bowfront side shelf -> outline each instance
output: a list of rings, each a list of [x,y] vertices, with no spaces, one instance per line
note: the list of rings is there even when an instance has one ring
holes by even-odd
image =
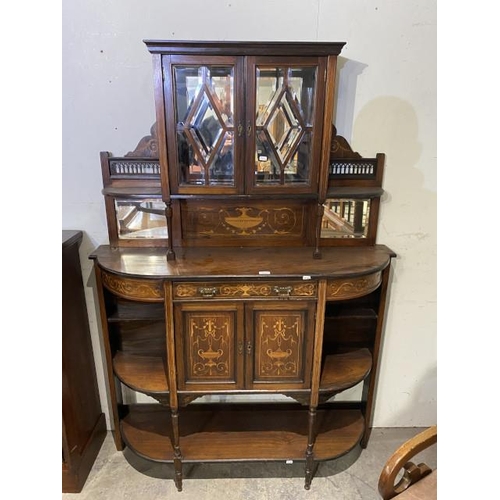
[[[239,461],[304,461],[304,488],[309,489],[319,462],[336,459],[358,446],[367,446],[375,402],[375,393],[393,251],[376,241],[385,154],[363,159],[337,132],[333,122],[337,58],[345,42],[246,42],[145,40],[153,61],[156,122],[133,150],[123,156],[100,153],[109,243],[98,247],[93,254],[112,417],[115,445],[120,451],[126,446],[142,458],[172,464],[177,489],[182,491],[183,463]],[[362,387],[350,403],[340,401],[342,392]],[[216,403],[203,402],[202,396],[215,396]]]
[[[183,410],[180,427],[183,461],[187,463],[205,462],[252,461],[305,461],[305,449],[307,445],[307,410],[300,406],[285,404],[237,404],[227,405],[193,404]],[[141,457],[158,462],[173,463],[174,457],[172,445],[172,425],[169,411],[157,405],[137,405],[130,408],[128,415],[122,420],[121,429],[126,443]],[[364,430],[364,418],[359,410],[318,410],[317,459],[321,461],[337,458],[347,453],[360,442]]]

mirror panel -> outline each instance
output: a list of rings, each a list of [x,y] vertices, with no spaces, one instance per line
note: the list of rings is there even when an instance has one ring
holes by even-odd
[[[257,67],[256,69],[256,86],[255,181],[257,185],[301,183],[305,184],[309,182],[311,167],[311,144],[312,140],[317,67],[296,68],[284,67]]]
[[[234,186],[234,66],[174,66],[173,74],[176,100],[175,104],[177,135],[177,159],[180,171],[180,183],[186,185],[223,185]]]
[[[324,213],[321,228],[321,238],[366,238],[368,234],[370,209],[370,200],[350,199],[326,199],[324,206]]]
[[[165,213],[165,204],[162,200],[153,198],[131,198],[129,199],[118,198],[114,199],[116,219],[116,225],[119,239],[167,239],[167,223]]]

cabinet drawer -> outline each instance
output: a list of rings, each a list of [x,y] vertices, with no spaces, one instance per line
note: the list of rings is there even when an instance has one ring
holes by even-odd
[[[341,300],[354,298],[363,296],[368,294],[375,290],[381,283],[381,272],[377,272],[372,274],[364,276],[352,278],[344,278],[327,280],[327,295],[326,300],[332,301],[335,300]]]
[[[245,299],[290,298],[299,298],[304,299],[317,297],[317,282],[277,281],[243,281],[241,282],[180,282],[174,283],[174,300],[225,299]]]
[[[162,280],[146,279],[140,279],[124,278],[102,271],[101,270],[102,283],[106,288],[116,295],[125,298],[139,301],[152,302],[163,302],[164,298],[164,290]]]

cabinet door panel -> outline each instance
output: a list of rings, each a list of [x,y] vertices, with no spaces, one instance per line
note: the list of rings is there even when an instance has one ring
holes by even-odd
[[[242,363],[237,359],[243,356],[243,310],[241,304],[191,304],[180,304],[176,306],[176,324],[181,326],[176,328],[176,345],[179,362],[179,388],[198,390],[237,389],[242,387],[243,379]]]
[[[277,302],[248,305],[247,324],[247,333],[252,336],[253,360],[247,360],[247,387],[271,389],[271,385],[281,389],[290,388],[307,388],[310,381],[312,339],[308,338],[308,332],[313,332],[314,303],[308,302],[281,301]]]
[[[240,152],[241,118],[236,97],[236,93],[240,80],[237,58],[229,57],[217,57],[174,56],[164,57],[166,96],[172,96],[172,101],[167,97],[166,105],[167,117],[169,168],[173,190],[182,193],[212,192],[217,193],[235,193],[241,190],[241,183],[237,168],[242,163],[237,159]]]
[[[250,94],[253,98],[247,109],[247,117],[254,116],[256,120],[248,125],[249,137],[247,156],[248,167],[252,167],[247,180],[250,192],[277,190],[291,188],[297,192],[314,192],[317,185],[317,162],[320,144],[322,124],[321,119],[322,115],[321,98],[324,92],[323,85],[324,66],[320,58],[261,58],[249,58]]]

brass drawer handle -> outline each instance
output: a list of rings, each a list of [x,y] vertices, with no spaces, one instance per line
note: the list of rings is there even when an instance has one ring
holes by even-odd
[[[273,289],[273,290],[278,296],[283,297],[289,297],[293,289],[291,286],[275,286]]]
[[[251,356],[252,352],[252,345],[251,341],[247,341],[246,347],[247,355],[250,356]]]
[[[215,296],[217,291],[217,288],[213,287],[199,287],[198,290],[199,293],[202,297],[207,298],[211,298]]]

